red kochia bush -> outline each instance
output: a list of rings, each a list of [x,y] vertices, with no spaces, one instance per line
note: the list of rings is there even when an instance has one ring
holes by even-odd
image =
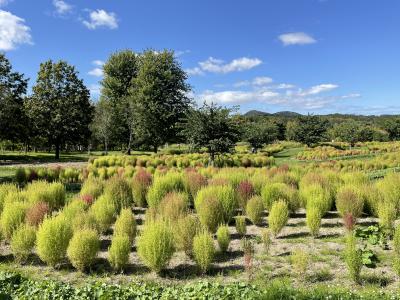
[[[93,203],[93,199],[94,200],[92,195],[85,194],[87,195],[82,195],[81,198],[83,202],[84,200],[85,204],[87,204],[89,206]]]
[[[27,223],[28,224],[32,226],[37,226],[42,222],[45,217],[50,211],[50,209],[48,203],[44,202],[38,202],[35,204],[30,208],[28,210],[26,214],[25,219]]]
[[[247,202],[254,194],[255,193],[253,185],[248,181],[246,180],[240,182],[236,190],[237,192],[239,203],[240,208],[244,210],[246,206]]]
[[[134,176],[132,180],[132,191],[135,204],[140,207],[144,207],[146,203],[146,196],[148,189],[152,182],[152,175],[144,170],[145,169],[139,169]]]
[[[203,187],[207,185],[207,180],[204,176],[197,172],[192,170],[191,170],[186,173],[185,178],[185,183],[187,191],[188,191],[193,198],[196,196],[198,190]]]
[[[356,218],[350,213],[346,213],[343,217],[344,226],[348,231],[352,231],[354,228],[356,222]]]

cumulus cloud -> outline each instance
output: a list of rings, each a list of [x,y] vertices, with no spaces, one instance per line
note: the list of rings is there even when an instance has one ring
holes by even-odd
[[[250,80],[246,80],[238,82],[234,84],[235,87],[248,86],[264,86],[269,84],[273,82],[273,79],[269,77],[257,77],[253,79],[249,81]]]
[[[102,77],[103,75],[103,69],[104,61],[100,60],[95,60],[91,63],[96,67],[89,71],[88,74],[92,76],[98,77]]]
[[[303,32],[294,32],[290,33],[282,34],[277,38],[286,46],[291,45],[299,45],[312,44],[317,42],[313,37]]]
[[[108,12],[102,9],[97,9],[99,10],[91,11],[89,15],[89,20],[83,20],[83,24],[88,28],[92,30],[93,30],[99,27],[106,27],[110,29],[114,29],[118,28],[118,21],[115,13],[111,12]]]
[[[30,28],[25,24],[25,20],[6,11],[0,9],[0,50],[8,51],[15,49],[18,45],[23,44],[33,44],[32,39],[30,32]]]
[[[191,52],[190,50],[178,50],[174,52],[175,56],[178,57],[183,56],[181,55],[187,54]]]
[[[72,12],[73,6],[62,0],[53,0],[53,5],[57,14],[62,15],[68,14],[68,13]]]
[[[297,94],[300,96],[306,96],[320,94],[320,93],[330,91],[334,89],[338,88],[338,85],[329,83],[327,84],[322,84],[313,86],[307,90],[301,91]]]
[[[186,69],[186,72],[190,75],[201,75],[207,72],[224,74],[234,72],[248,70],[253,68],[261,64],[262,62],[260,59],[256,58],[243,57],[234,59],[227,63],[223,60],[212,57],[209,57],[206,61],[199,62],[197,67]]]
[[[215,102],[223,104],[243,104],[256,101],[266,102],[273,101],[279,94],[275,92],[267,90],[261,91],[227,91],[215,92],[208,90],[198,96],[199,99],[208,103]]]

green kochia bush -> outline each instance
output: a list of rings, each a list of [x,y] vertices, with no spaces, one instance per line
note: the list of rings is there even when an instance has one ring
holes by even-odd
[[[3,209],[5,200],[8,194],[10,193],[15,194],[18,192],[18,188],[13,184],[0,184],[0,214]]]
[[[35,227],[27,225],[22,225],[15,230],[12,236],[10,245],[11,245],[12,252],[14,256],[18,262],[25,262],[30,254],[31,254],[33,249],[35,245],[36,237],[36,231]]]
[[[37,234],[37,242],[36,246],[37,253],[41,260],[54,267],[65,259],[68,245],[71,238],[73,234],[72,226],[65,217],[61,216],[50,218],[45,219],[38,229]]]
[[[114,235],[112,239],[110,248],[108,250],[108,259],[113,269],[118,271],[124,269],[124,267],[128,264],[129,260],[129,256],[131,249],[131,245],[132,245],[131,241],[127,235]]]
[[[165,175],[156,177],[152,186],[148,191],[147,198],[148,205],[151,207],[157,207],[161,201],[168,193],[176,191],[177,192],[184,191],[185,187],[183,182],[182,175],[179,173],[172,172]]]
[[[158,273],[166,267],[175,250],[173,232],[169,223],[161,220],[156,220],[154,221],[146,222],[141,235],[139,237],[137,243],[137,250],[139,256],[145,265],[155,272]]]
[[[226,225],[222,225],[220,226],[219,226],[217,231],[216,234],[219,247],[219,248],[222,253],[226,252],[229,246],[231,238],[230,239],[229,227]]]
[[[132,192],[131,188],[125,179],[116,176],[107,181],[104,190],[104,194],[107,198],[111,199],[117,212],[118,213],[122,208],[126,208],[131,206],[133,202]]]
[[[277,236],[286,224],[287,222],[289,217],[289,213],[287,205],[285,201],[280,200],[278,201],[273,203],[269,214],[268,219],[269,227],[274,236]]]
[[[122,210],[115,223],[114,230],[114,235],[116,236],[121,235],[127,235],[132,243],[135,238],[136,234],[136,221],[132,211],[128,208]]]
[[[322,218],[321,213],[319,208],[310,205],[307,207],[306,214],[306,223],[308,228],[309,228],[311,235],[315,237],[316,236],[318,235],[321,224],[321,220]]]
[[[337,209],[341,216],[344,216],[349,213],[356,217],[360,217],[363,211],[364,204],[364,200],[360,191],[360,188],[352,185],[346,185],[339,188],[336,197],[336,205]]]
[[[246,223],[246,217],[244,216],[237,216],[235,219],[235,224],[236,230],[239,235],[243,236],[245,235],[247,230]]]
[[[259,196],[253,196],[247,203],[246,210],[246,214],[247,216],[253,224],[257,225],[261,224],[264,208],[263,201],[261,197]]]
[[[101,180],[97,178],[88,178],[83,184],[80,193],[81,196],[89,195],[94,199],[96,199],[102,194],[104,186],[104,182]]]
[[[198,213],[201,224],[205,227],[211,232],[214,233],[217,229],[220,224],[224,223],[223,212],[223,207],[221,202],[217,198],[213,196],[209,196],[209,198],[206,198],[199,203],[196,208]]]
[[[114,220],[117,210],[112,200],[109,195],[104,195],[97,199],[94,203],[90,208],[89,213],[93,215],[98,225],[100,232],[104,232],[110,227]]]
[[[358,283],[360,278],[360,274],[362,266],[362,256],[361,252],[357,247],[357,242],[355,236],[351,233],[347,235],[346,240],[346,244],[344,252],[345,263],[346,263],[351,279]]]
[[[73,266],[80,271],[84,271],[85,269],[93,264],[96,258],[98,252],[100,248],[100,241],[97,232],[93,230],[89,229],[83,229],[83,230],[75,232],[71,240],[67,249],[67,255]]]
[[[51,210],[57,209],[61,207],[65,204],[65,189],[63,184],[59,182],[50,183],[43,181],[36,181],[29,184],[26,190],[28,197],[29,202],[33,203],[44,202],[48,203]]]
[[[270,210],[274,202],[281,200],[286,202],[290,211],[294,212],[298,209],[300,205],[299,196],[297,190],[292,187],[287,185],[283,183],[274,183],[267,185],[263,188],[261,192],[261,197],[263,198],[265,209]]]
[[[331,208],[333,203],[332,198],[329,193],[325,188],[318,184],[314,183],[306,186],[301,186],[300,193],[300,198],[303,203],[303,207],[307,208],[311,207],[320,211],[321,216],[325,215]]]
[[[165,196],[159,204],[158,210],[161,216],[170,221],[174,221],[178,219],[187,213],[189,201],[188,195],[184,192],[170,192]]]
[[[199,219],[194,215],[187,215],[177,220],[176,224],[174,227],[174,237],[175,243],[177,250],[183,250],[187,256],[191,257],[193,248],[193,239],[195,235],[200,231],[201,225]]]
[[[6,239],[10,239],[13,233],[24,221],[27,208],[27,204],[24,202],[6,202],[3,211],[1,215],[1,228],[3,235]]]
[[[205,231],[198,234],[194,237],[193,244],[193,248],[194,258],[202,273],[206,273],[210,266],[214,258],[215,252],[215,248],[214,243],[212,235]]]

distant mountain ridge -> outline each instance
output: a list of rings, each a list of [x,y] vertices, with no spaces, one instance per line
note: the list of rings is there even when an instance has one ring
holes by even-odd
[[[256,110],[250,110],[244,114],[245,117],[249,117],[266,116],[273,116],[273,115],[277,116],[290,117],[294,117],[302,115],[300,114],[295,112],[289,111],[282,111],[274,113],[270,113]]]

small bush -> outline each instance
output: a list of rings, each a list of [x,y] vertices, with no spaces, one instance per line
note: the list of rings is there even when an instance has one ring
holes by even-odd
[[[271,231],[268,229],[263,229],[261,233],[261,241],[264,247],[264,250],[266,254],[268,254],[272,243],[271,235]]]
[[[396,275],[400,277],[400,257],[396,255],[393,259],[393,269],[396,274]]]
[[[322,218],[320,210],[318,207],[309,206],[306,211],[306,223],[308,228],[309,228],[311,235],[315,237],[318,236],[319,230],[320,230],[321,222]]]
[[[235,219],[235,224],[236,230],[239,235],[244,236],[246,234],[247,230],[246,221],[246,217],[244,216],[237,216]]]
[[[36,237],[36,229],[32,226],[26,225],[22,225],[15,230],[12,236],[10,245],[13,254],[15,258],[18,262],[25,262],[31,253],[35,245]]]
[[[263,201],[261,197],[259,196],[254,196],[247,202],[246,209],[246,214],[247,216],[254,225],[259,225],[260,223],[261,225],[264,208]]]
[[[72,227],[66,218],[62,216],[51,218],[46,218],[40,226],[37,232],[37,236],[36,247],[37,253],[41,260],[53,267],[60,263],[65,259],[68,245],[73,233]]]
[[[83,183],[81,188],[80,195],[83,196],[90,195],[94,201],[96,199],[102,194],[104,186],[104,182],[101,180],[97,178],[89,178]]]
[[[162,199],[159,205],[159,211],[160,215],[170,221],[175,221],[183,216],[187,213],[189,200],[187,194],[183,192],[170,192]]]
[[[158,273],[166,267],[173,254],[175,250],[173,233],[169,223],[159,220],[155,220],[157,221],[147,222],[143,229],[142,233],[139,237],[137,243],[137,248],[138,254],[141,259],[145,265],[155,272]]]
[[[45,202],[39,202],[28,208],[28,209],[26,213],[25,220],[28,225],[34,226],[38,226],[50,212],[50,210],[49,205]]]
[[[152,180],[152,175],[144,170],[145,169],[140,168],[136,173],[133,178],[132,181],[132,191],[134,203],[139,207],[145,207],[147,203],[146,198],[147,193],[150,186],[151,186]]]
[[[309,266],[310,258],[309,256],[304,250],[300,249],[295,249],[292,254],[290,260],[291,258],[291,263],[295,272],[297,272],[299,276],[304,276]]]
[[[82,272],[93,264],[96,258],[98,252],[100,248],[100,241],[97,232],[93,230],[87,229],[75,232],[71,240],[67,249],[67,255],[70,261],[75,268]]]
[[[310,185],[304,186],[302,184],[300,191],[300,198],[304,208],[312,207],[317,208],[320,212],[321,216],[325,215],[332,207],[333,202],[332,198],[327,189],[315,183]]]
[[[193,171],[190,171],[185,174],[184,179],[185,188],[187,192],[191,195],[192,199],[193,200],[196,196],[198,191],[203,187],[207,185],[207,179],[202,175],[197,172]]]
[[[289,210],[295,212],[300,206],[300,201],[299,196],[297,190],[290,186],[283,183],[274,183],[267,185],[263,188],[261,192],[261,196],[264,202],[264,205],[267,210],[270,210],[274,202],[281,201],[286,202]]]
[[[175,243],[177,250],[183,250],[187,256],[191,257],[193,248],[193,239],[195,235],[200,231],[201,225],[197,217],[193,215],[187,215],[177,220],[174,232]]]
[[[394,232],[393,241],[394,251],[396,255],[400,257],[400,225],[397,225]]]
[[[211,196],[202,200],[196,207],[199,218],[202,225],[207,228],[210,232],[215,233],[217,228],[220,224],[224,223],[224,219],[222,211],[223,211],[223,207],[221,203],[217,198]]]
[[[229,246],[231,238],[230,237],[229,229],[227,225],[222,225],[220,226],[219,226],[217,231],[216,234],[218,244],[221,252],[224,253],[226,252]]]
[[[241,242],[242,250],[243,248],[244,258],[244,265],[250,279],[252,269],[252,265],[254,253],[255,252],[254,243],[251,239],[243,238]]]
[[[113,269],[119,271],[117,270],[122,270],[127,265],[129,261],[129,257],[131,249],[131,244],[132,244],[128,236],[124,235],[117,235],[112,238],[110,249],[109,247],[108,252],[108,259]]]
[[[64,185],[62,183],[58,182],[49,183],[45,181],[36,181],[29,184],[26,190],[28,197],[29,202],[33,203],[44,202],[48,203],[51,210],[57,209],[61,207],[65,204],[65,197],[66,197]]]
[[[278,201],[273,203],[268,217],[269,228],[270,228],[275,238],[286,224],[288,220],[289,216],[289,212],[285,201],[280,200]]]
[[[117,210],[114,205],[115,202],[112,201],[109,197],[109,196],[104,195],[94,202],[89,211],[94,217],[99,228],[100,232],[105,232],[110,227],[114,220],[114,218],[117,212]]]
[[[212,235],[205,231],[198,234],[194,237],[193,244],[193,248],[194,258],[199,268],[203,274],[207,272],[214,258],[215,252],[215,248],[214,243]]]
[[[13,184],[0,184],[0,213],[2,212],[4,205],[5,199],[7,198],[8,194],[17,194],[18,192],[18,188]]]
[[[247,202],[255,193],[253,185],[248,181],[246,179],[245,181],[241,181],[238,185],[236,189],[238,197],[238,202],[239,208],[240,208],[244,211],[246,208]]]
[[[81,231],[85,229],[96,230],[94,231],[100,232],[98,225],[94,216],[94,215],[88,212],[84,212],[77,214],[72,221],[72,224],[73,232]]]
[[[136,221],[132,211],[128,208],[122,210],[115,223],[114,230],[114,234],[115,236],[120,235],[124,235],[128,236],[131,242],[132,243],[135,238],[136,234]]]
[[[362,256],[361,252],[357,247],[357,242],[355,236],[352,234],[348,234],[346,238],[346,244],[344,252],[345,263],[346,263],[349,273],[350,277],[354,282],[359,283],[361,269],[363,264],[362,263]]]
[[[81,214],[85,212],[87,208],[87,204],[80,199],[74,199],[68,203],[63,209],[61,213],[66,218],[71,222],[73,221],[76,216]]]
[[[356,218],[360,217],[363,211],[364,201],[358,188],[354,186],[346,185],[338,189],[336,197],[336,205],[337,209],[341,216],[343,216],[347,213],[351,213]]]
[[[184,186],[183,182],[182,175],[178,173],[171,172],[163,176],[156,177],[152,186],[148,191],[147,197],[148,205],[151,207],[157,207],[161,201],[168,193],[173,192],[177,192],[184,191]]]
[[[13,233],[24,221],[27,208],[27,204],[23,202],[6,202],[3,211],[1,215],[1,228],[3,235],[6,239],[10,239]]]
[[[397,213],[396,212],[396,204],[392,202],[384,201],[383,201],[379,203],[378,208],[378,213],[379,223],[380,225],[386,233],[390,236],[393,232],[394,226],[394,221],[395,223]]]
[[[132,192],[131,188],[125,179],[115,176],[106,182],[104,190],[104,194],[107,198],[111,199],[118,214],[122,208],[126,208],[131,207],[132,203],[133,203]]]

